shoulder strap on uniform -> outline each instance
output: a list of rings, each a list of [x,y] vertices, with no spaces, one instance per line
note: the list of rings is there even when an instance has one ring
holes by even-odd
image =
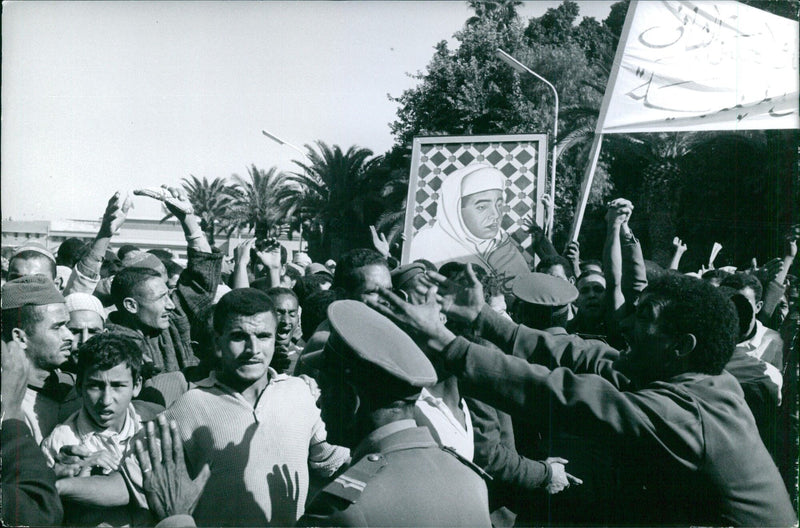
[[[441,449],[446,452],[453,456],[457,459],[462,463],[470,468],[474,471],[485,480],[490,482],[494,478],[490,475],[480,467],[460,454],[454,449],[448,446],[440,446]]]
[[[351,503],[355,503],[358,499],[370,480],[387,464],[385,457],[378,453],[374,453],[363,457],[356,463],[338,476],[321,491],[343,499]]]

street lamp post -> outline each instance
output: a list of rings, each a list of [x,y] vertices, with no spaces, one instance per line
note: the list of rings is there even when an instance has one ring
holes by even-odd
[[[559,103],[558,93],[553,85],[546,79],[529,68],[501,49],[499,47],[496,51],[496,56],[519,73],[527,73],[542,81],[553,91],[554,97],[554,112],[553,135],[552,161],[551,168],[551,198],[549,206],[549,219],[548,234],[551,241],[553,235],[555,196],[555,187],[557,152],[558,123]]]
[[[307,154],[301,149],[295,145],[291,143],[285,141],[271,133],[265,130],[262,130],[262,134],[282,146],[287,146],[295,150],[300,153],[304,157],[308,159]],[[300,238],[299,245],[299,251],[302,251],[303,235],[303,221],[301,215],[299,225],[299,234]]]

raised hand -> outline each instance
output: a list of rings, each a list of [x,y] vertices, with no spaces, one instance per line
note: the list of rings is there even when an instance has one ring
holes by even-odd
[[[425,274],[438,288],[436,300],[440,303],[443,313],[457,322],[472,323],[477,318],[485,302],[482,284],[477,278],[470,264],[466,266],[468,285],[464,286],[448,279],[439,273],[430,271]]]
[[[251,250],[254,248],[256,240],[254,237],[243,242],[236,247],[234,251],[234,261],[245,267],[250,262],[251,254]]]
[[[271,246],[261,251],[256,251],[256,255],[264,266],[269,269],[281,269],[281,253],[279,244],[276,243]]]
[[[796,227],[791,233],[786,236],[785,241],[785,251],[784,256],[793,259],[797,256],[797,243],[798,235]]]
[[[686,243],[685,245],[680,238],[676,236],[675,238],[674,236],[672,243],[675,250],[677,252],[684,253],[687,249]]]
[[[528,215],[523,218],[521,222],[524,230],[528,233],[534,236],[535,239],[537,240],[545,234],[543,228],[536,223],[531,215]]]
[[[386,238],[385,234],[379,233],[373,225],[370,225],[369,227],[371,234],[373,245],[375,249],[385,257],[388,257],[390,254],[390,245]]]
[[[629,200],[622,198],[618,198],[609,203],[607,212],[605,218],[609,226],[614,225],[620,225],[627,223],[633,211],[633,205]]]
[[[101,222],[101,226],[99,236],[104,237],[110,237],[116,234],[127,218],[127,215],[133,204],[130,196],[126,195],[125,199],[121,201],[121,196],[118,190],[109,200]]]
[[[708,270],[714,269],[714,262],[717,256],[723,247],[720,243],[714,242],[709,259],[708,264]]]
[[[174,215],[179,221],[183,222],[186,216],[194,213],[193,207],[183,191],[177,188],[162,185],[161,188],[147,188],[134,190],[134,195],[146,196],[163,202],[170,213]]]
[[[179,514],[191,514],[195,508],[210,475],[210,468],[206,463],[194,480],[190,478],[185,464],[183,444],[176,422],[172,421],[168,424],[164,415],[159,415],[157,429],[152,421],[147,423],[146,430],[147,449],[141,439],[135,439],[136,456],[142,470],[144,490],[150,510],[160,519]]]
[[[369,306],[387,317],[411,335],[417,339],[418,343],[428,350],[438,352],[444,349],[456,336],[445,327],[440,317],[440,307],[437,301],[437,289],[434,285],[427,292],[426,302],[422,304],[410,304],[389,290],[385,289],[378,290],[380,297],[385,303],[368,299],[366,302]]]

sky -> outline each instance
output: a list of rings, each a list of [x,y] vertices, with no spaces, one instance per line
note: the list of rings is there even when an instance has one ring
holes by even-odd
[[[417,83],[407,74],[425,70],[437,42],[445,39],[455,46],[452,36],[472,14],[464,1],[247,2],[3,2],[2,29],[2,134],[0,138],[3,219],[26,220],[95,219],[101,216],[108,198],[116,191],[129,192],[136,188],[180,184],[180,178],[246,176],[248,165],[294,171],[293,159],[302,159],[296,151],[262,136],[263,129],[298,147],[321,140],[346,149],[355,144],[381,155],[394,144],[388,124],[396,118],[397,105],[387,95],[397,96]],[[159,203],[136,196],[130,218],[161,218]],[[613,1],[579,2],[582,15],[604,20]],[[559,1],[526,2],[518,12],[524,17],[539,16]]]

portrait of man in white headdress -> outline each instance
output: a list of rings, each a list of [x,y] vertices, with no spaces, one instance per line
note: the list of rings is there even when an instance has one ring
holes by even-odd
[[[502,227],[504,199],[504,188],[507,178],[500,170],[486,163],[474,163],[452,172],[444,179],[438,193],[435,221],[419,230],[411,241],[409,260],[427,259],[438,266],[453,261],[478,265],[494,275],[512,277],[530,270],[528,259],[520,246]]]

